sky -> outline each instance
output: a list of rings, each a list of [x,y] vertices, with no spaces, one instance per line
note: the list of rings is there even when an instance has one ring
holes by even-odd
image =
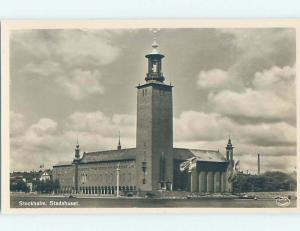
[[[76,30],[72,29],[46,30],[14,30],[10,36],[10,138],[11,144],[10,163],[11,171],[38,169],[41,164],[48,168],[59,161],[72,161],[77,137],[82,151],[116,149],[120,130],[122,148],[135,147],[136,121],[136,85],[144,83],[147,69],[147,62],[145,55],[150,52],[154,34],[148,29],[98,30]],[[254,173],[258,170],[256,164],[258,152],[261,157],[261,171],[294,171],[296,166],[296,101],[295,90],[296,34],[294,29],[283,28],[255,29],[210,29],[161,29],[156,36],[160,51],[165,55],[162,68],[167,84],[171,82],[174,86],[173,91],[174,130],[174,147],[220,150],[224,154],[229,134],[235,147],[234,152],[234,160],[240,160],[240,169]]]

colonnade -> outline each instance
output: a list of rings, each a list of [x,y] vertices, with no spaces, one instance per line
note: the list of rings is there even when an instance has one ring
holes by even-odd
[[[190,191],[193,192],[213,193],[217,193],[229,191],[228,190],[227,173],[225,172],[202,171],[198,172],[197,170],[193,170],[190,174]]]

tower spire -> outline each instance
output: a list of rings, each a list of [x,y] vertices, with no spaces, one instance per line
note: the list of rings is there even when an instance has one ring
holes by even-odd
[[[229,134],[228,139],[228,145],[231,145],[231,136]]]
[[[77,138],[75,152],[75,159],[79,159],[80,157],[80,146],[78,140],[78,135]]]
[[[120,135],[120,130],[119,132],[119,136],[118,143],[117,150],[121,150],[121,146]]]

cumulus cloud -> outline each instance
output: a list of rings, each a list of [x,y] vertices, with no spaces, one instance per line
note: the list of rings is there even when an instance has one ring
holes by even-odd
[[[220,69],[211,69],[213,70],[204,71],[200,71],[199,76],[198,74],[197,86],[201,89],[210,90],[214,90],[223,89],[227,87],[230,82],[230,77],[228,76],[228,72],[225,71]]]
[[[211,109],[220,114],[228,116],[244,118],[256,119],[257,121],[266,120],[278,120],[276,121],[284,120],[295,124],[296,111],[295,110],[296,106],[295,87],[295,72],[294,68],[287,66],[281,68],[274,66],[269,69],[262,72],[256,72],[253,81],[253,87],[248,87],[239,91],[229,90],[223,90],[216,93],[210,92],[208,96],[208,104]]]
[[[262,123],[242,125],[229,118],[214,113],[208,114],[202,112],[188,111],[180,114],[179,118],[174,118],[174,136],[175,142],[179,142],[181,144],[195,142],[220,141],[220,140],[224,141],[230,135],[236,139],[240,145],[245,144],[250,144],[262,147],[274,147],[296,145],[296,128],[284,122],[270,123]]]
[[[80,131],[84,131],[86,130],[96,132],[100,132],[103,134],[111,135],[114,134],[118,134],[118,126],[123,126],[130,127],[135,126],[135,116],[126,114],[115,114],[111,117],[106,116],[103,112],[99,111],[95,111],[97,112],[78,112],[72,113],[69,117],[69,121],[68,126],[76,129]],[[131,132],[127,131],[126,130],[126,134],[132,134]]]
[[[37,77],[42,78],[47,77],[47,82],[52,80],[61,88],[61,92],[76,100],[81,100],[91,95],[104,93],[104,86],[100,83],[101,67],[109,64],[115,61],[119,56],[121,52],[119,46],[111,44],[111,36],[115,31],[100,30],[96,31],[73,30],[57,30],[53,31],[45,30],[36,30],[24,31],[20,30],[12,33],[11,37],[12,51],[12,56],[20,56],[13,58],[15,62],[21,66],[15,69],[21,76],[27,75],[31,77]]]
[[[118,140],[118,132],[121,131],[121,140],[123,148],[135,147],[135,116],[127,114],[116,114],[109,116],[100,111],[93,112],[77,112],[70,114],[65,123],[60,125],[56,122],[49,118],[42,118],[27,128],[23,126],[23,131],[11,138],[11,166],[13,170],[34,169],[43,163],[50,167],[57,162],[62,161],[72,160],[74,154],[73,151],[76,140],[78,136],[82,151],[86,151],[107,150],[116,148]],[[215,113],[207,114],[202,112],[192,111],[188,111],[181,113],[180,117],[174,118],[174,146],[179,147],[209,149],[219,149],[223,154],[228,135],[231,135],[234,145],[236,144],[235,153],[237,159],[254,158],[257,152],[267,156],[269,160],[271,159],[278,160],[277,156],[286,156],[295,156],[296,152],[296,128],[286,123],[278,123],[270,124],[264,123],[244,126],[237,123],[231,119]],[[287,166],[279,165],[275,168],[283,169]],[[274,163],[273,167],[279,163]]]
[[[190,34],[179,31],[174,41],[161,37],[169,42],[169,49],[164,53],[168,54],[166,66],[179,66],[173,74],[175,80],[191,84],[192,75],[195,81],[192,86],[176,86],[176,92],[183,90],[180,96],[180,100],[176,99],[175,106],[180,109],[180,103],[186,105],[174,114],[174,147],[210,149],[220,149],[224,154],[224,147],[230,134],[235,148],[235,158],[240,159],[244,169],[255,169],[257,152],[263,156],[262,169],[292,171],[296,161],[296,128],[295,73],[295,29],[225,29],[207,30],[203,29],[200,34],[197,29]],[[19,110],[11,113],[11,162],[12,170],[36,169],[41,163],[50,166],[59,161],[72,160],[74,153],[74,145],[78,136],[82,151],[108,150],[116,148],[120,129],[122,147],[135,147],[136,118],[125,104],[114,110],[114,104],[106,103],[118,99],[115,93],[123,70],[138,69],[132,76],[143,73],[144,61],[136,62],[136,53],[141,58],[143,53],[144,41],[131,37],[119,37],[121,31],[93,30],[29,30],[13,32],[11,38],[12,78],[13,108]],[[133,40],[136,44],[137,52],[130,53],[117,69],[109,66],[121,56],[121,48],[131,47]],[[182,55],[193,58],[176,65],[176,53],[171,54],[178,43],[186,45]],[[199,54],[193,43],[185,44],[188,37],[200,36],[203,42]],[[33,98],[44,94],[44,89],[49,100],[32,100]],[[78,111],[78,101],[84,99],[89,103],[82,104],[82,111]],[[32,116],[35,123],[27,125],[25,116]],[[165,68],[165,73],[171,76],[170,69]],[[58,105],[62,109],[59,113],[55,111]],[[45,110],[44,106],[46,101],[50,107]],[[107,98],[97,97],[106,93]],[[77,101],[65,100],[66,96]],[[190,78],[181,78],[185,73]],[[127,91],[123,98],[130,96]]]
[[[10,111],[10,136],[12,137],[19,134],[19,133],[23,132],[25,125],[24,116],[20,113],[18,113],[14,111]]]
[[[266,91],[271,92],[276,95],[282,98],[291,103],[295,104],[296,102],[296,96],[295,79],[296,73],[295,66],[291,67],[289,66],[285,66],[281,68],[277,66],[274,66],[269,69],[266,69],[261,72],[256,72],[253,81],[253,87],[255,90],[262,91]]]
[[[55,145],[55,142],[52,142],[55,137],[55,136],[57,129],[57,123],[54,121],[48,118],[41,118],[37,123],[33,124],[28,128],[23,131],[19,136],[15,136],[11,141],[12,147],[16,146],[23,149],[33,151],[41,151],[41,153],[44,148],[49,149],[53,145]]]
[[[22,71],[35,74],[35,75],[32,76],[43,77],[55,76],[63,73],[63,71],[60,63],[59,63],[55,61],[45,60],[40,61],[42,62],[29,62],[24,65]]]
[[[102,86],[99,80],[100,78],[100,73],[97,71],[92,71],[86,70],[76,69],[67,76],[69,77],[63,76],[65,77],[58,77],[56,81],[65,91],[70,97],[76,100],[80,100],[87,97],[87,96],[95,94],[103,94],[104,92],[104,86]]]
[[[191,111],[182,113],[178,118],[174,118],[174,146],[178,147],[204,149],[218,150],[225,155],[225,149],[228,139],[228,135],[230,135],[234,146],[234,156],[235,160],[240,160],[240,166],[243,171],[249,170],[252,174],[256,172],[256,163],[257,153],[261,154],[263,160],[261,163],[262,167],[262,171],[294,171],[296,166],[297,151],[296,144],[296,128],[286,123],[267,123],[242,125],[226,117],[223,117],[217,114],[207,114],[200,112]]]
[[[231,40],[231,45],[235,47],[239,50],[239,54],[237,57],[237,61],[233,64],[232,69],[234,69],[240,73],[247,73],[253,74],[257,68],[265,68],[268,66],[274,65],[276,63],[283,63],[287,65],[295,62],[295,29],[291,28],[275,29],[269,28],[271,29],[221,29],[217,31],[222,34],[227,34],[232,36]]]
[[[246,89],[245,92],[240,93],[231,91],[223,91],[217,94],[211,94],[208,99],[210,104],[214,108],[216,112],[229,116],[235,116],[239,117],[250,118],[260,120],[275,119],[277,120],[295,117],[295,106],[292,102],[288,102],[281,98],[270,92],[261,92],[250,89]]]
[[[32,125],[30,129],[32,129],[36,133],[41,135],[47,133],[52,134],[56,131],[57,127],[57,123],[54,121],[48,118],[41,118],[37,123]]]
[[[17,49],[31,55],[31,56],[37,60],[49,60],[53,61],[58,60],[66,65],[76,67],[80,65],[89,63],[95,65],[105,65],[114,61],[120,54],[120,47],[111,44],[111,36],[116,32],[112,30],[99,30],[95,31],[81,30],[67,30],[61,29],[59,30],[18,30],[13,32],[11,36],[11,41]]]
[[[50,167],[54,164],[60,161],[71,161],[74,155],[73,150],[78,136],[82,151],[90,151],[115,149],[117,147],[119,130],[121,133],[121,141],[123,148],[135,147],[135,117],[128,114],[115,114],[111,116],[106,115],[100,111],[95,112],[76,112],[71,114],[63,124],[59,124],[55,121],[49,118],[41,118],[35,123],[27,127],[22,126],[18,133],[11,137],[11,166],[12,170],[27,170],[36,169],[41,164],[45,164],[46,167]],[[23,117],[13,112],[11,112],[11,117]]]
[[[174,118],[174,136],[175,142],[178,141],[181,143],[183,142],[198,141],[218,140],[223,139],[230,134],[232,127],[232,122],[227,118],[222,117],[217,114],[207,114],[202,112],[192,111],[185,111],[187,112],[182,112],[178,118]]]

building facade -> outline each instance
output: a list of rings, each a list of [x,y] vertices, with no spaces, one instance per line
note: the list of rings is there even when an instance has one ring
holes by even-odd
[[[75,150],[75,155],[73,161],[66,163],[59,163],[53,167],[53,180],[58,179],[60,184],[60,192],[65,193],[104,194],[116,194],[117,190],[123,192],[148,192],[162,190],[171,191],[175,190],[208,193],[232,192],[231,179],[234,164],[233,155],[233,148],[230,137],[226,149],[226,158],[217,150],[206,150],[173,148],[173,107],[172,94],[173,86],[164,83],[165,79],[162,70],[162,60],[165,56],[159,52],[157,44],[155,40],[152,45],[153,51],[145,56],[148,60],[148,71],[145,79],[145,83],[137,86],[137,119],[136,148],[122,149],[120,139],[116,150],[93,152],[84,152],[82,156],[80,154],[80,149],[78,141]],[[187,169],[181,167],[186,164],[191,166]]]

